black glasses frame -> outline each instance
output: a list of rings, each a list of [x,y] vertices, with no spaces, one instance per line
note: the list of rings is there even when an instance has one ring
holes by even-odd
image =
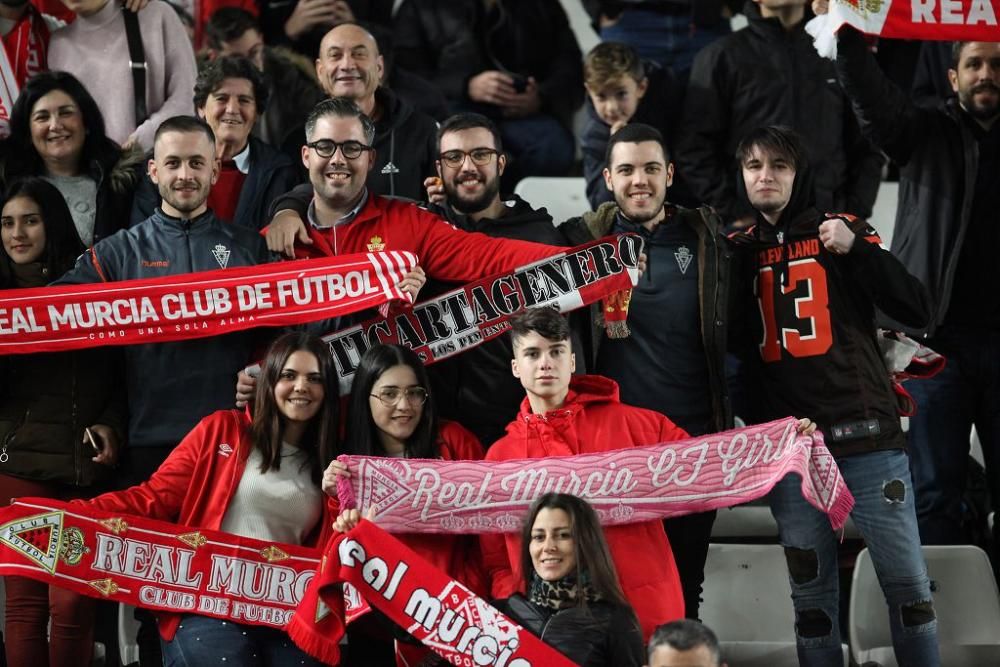
[[[314,151],[322,158],[329,158],[333,156],[339,148],[345,158],[350,160],[357,159],[364,152],[373,150],[372,147],[355,140],[350,140],[339,142],[329,139],[321,139],[307,143],[306,146]]]
[[[480,166],[484,166],[490,163],[494,156],[499,156],[500,152],[495,149],[480,147],[468,152],[456,149],[444,152],[438,156],[440,161],[447,166],[451,168],[458,168],[464,163],[467,156],[472,160],[473,164]]]

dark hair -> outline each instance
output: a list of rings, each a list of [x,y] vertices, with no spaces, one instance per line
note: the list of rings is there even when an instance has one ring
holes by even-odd
[[[738,165],[743,165],[752,155],[755,150],[767,153],[775,157],[779,157],[787,161],[794,169],[799,170],[805,162],[806,151],[799,135],[793,130],[784,126],[764,126],[751,131],[741,140],[736,149],[735,156]]]
[[[559,341],[570,340],[570,328],[566,319],[555,309],[548,307],[539,307],[527,309],[511,318],[509,322],[511,327],[510,334],[513,347],[517,348],[518,340],[534,332],[551,341]]]
[[[107,136],[103,116],[97,104],[84,85],[74,75],[60,71],[49,71],[37,74],[26,82],[10,112],[10,134],[5,143],[6,153],[0,173],[0,179],[7,182],[19,176],[31,176],[45,174],[44,164],[31,139],[30,120],[33,108],[42,97],[54,91],[62,91],[74,100],[81,113],[85,134],[79,165],[81,172],[96,162],[107,173],[120,158],[122,151],[119,145]]]
[[[334,97],[319,102],[308,115],[305,125],[306,141],[309,141],[319,119],[328,115],[343,118],[358,118],[361,124],[366,143],[372,146],[375,136],[375,126],[372,120],[365,114],[361,110],[353,100],[345,97]]]
[[[504,149],[499,129],[493,121],[481,114],[470,112],[465,112],[452,115],[440,123],[437,134],[437,147],[440,152],[441,138],[448,133],[480,128],[488,130],[492,135],[495,149],[502,154]]]
[[[201,70],[195,83],[193,100],[196,110],[204,107],[210,94],[219,88],[225,79],[245,79],[251,83],[258,115],[263,114],[266,109],[269,95],[269,91],[261,73],[247,58],[236,56],[224,56],[207,63]]]
[[[11,200],[20,197],[31,199],[38,205],[45,231],[45,248],[42,256],[42,260],[51,280],[55,280],[73,266],[77,257],[86,250],[80,239],[68,207],[62,195],[54,185],[39,177],[26,177],[12,182],[3,194],[3,201],[0,205],[0,211]],[[11,261],[5,250],[3,256],[9,268]]]
[[[648,658],[651,663],[655,650],[662,645],[666,645],[678,651],[687,651],[702,646],[707,647],[711,653],[716,667],[720,664],[721,660],[719,641],[712,630],[698,621],[687,619],[683,619],[661,625],[656,628],[648,644]]]
[[[951,69],[957,70],[960,64],[962,51],[972,41],[967,40],[963,41],[952,41],[950,57],[951,55]]]
[[[530,575],[534,570],[529,548],[531,543],[533,524],[542,509],[560,509],[568,515],[574,540],[574,552],[577,571],[575,601],[582,606],[586,604],[586,596],[583,591],[585,584],[599,595],[602,600],[615,604],[628,607],[603,531],[596,513],[586,501],[570,494],[556,493],[546,493],[533,502],[522,527],[521,544],[521,569],[526,591],[529,587]]]
[[[161,122],[154,135],[154,152],[155,150],[155,145],[163,134],[170,132],[189,133],[203,133],[215,147],[215,136],[213,131],[209,125],[203,120],[193,116],[183,115],[178,115],[169,118]]]
[[[281,463],[281,451],[285,428],[285,419],[279,409],[274,395],[275,387],[290,356],[297,351],[310,352],[318,361],[324,392],[321,408],[309,423],[304,436],[298,446],[311,454],[309,462],[313,478],[318,482],[327,465],[332,461],[338,450],[339,414],[339,391],[338,376],[328,348],[318,337],[302,332],[290,332],[281,336],[273,342],[269,348],[258,377],[250,435],[253,446],[262,455],[261,474],[271,469],[279,470]]]
[[[387,456],[378,435],[378,429],[372,418],[369,400],[374,385],[387,370],[398,365],[405,365],[412,369],[419,385],[428,391],[420,419],[413,433],[404,446],[407,458],[439,458],[438,433],[438,421],[433,392],[429,392],[430,384],[424,365],[411,349],[398,345],[379,344],[370,348],[362,357],[354,377],[349,402],[345,451],[351,454],[371,456]]]
[[[665,160],[668,164],[672,160],[668,148],[661,132],[652,126],[640,123],[629,123],[610,136],[606,149],[605,158],[606,167],[611,168],[611,158],[614,147],[620,143],[639,143],[652,141],[658,143],[663,151]]]
[[[236,40],[249,30],[256,30],[259,34],[261,30],[257,20],[252,14],[245,10],[237,7],[223,7],[213,13],[203,29],[208,47],[217,50],[222,49],[225,42]]]
[[[624,76],[629,76],[639,83],[645,78],[645,68],[638,53],[630,45],[614,42],[601,42],[588,52],[584,59],[584,81],[590,88],[598,88]]]

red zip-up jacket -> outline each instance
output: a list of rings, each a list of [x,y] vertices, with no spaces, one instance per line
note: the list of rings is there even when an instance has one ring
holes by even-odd
[[[492,461],[586,454],[650,445],[687,438],[688,434],[660,413],[619,403],[618,383],[602,376],[585,375],[572,378],[569,393],[562,407],[540,415],[534,414],[526,397],[518,416],[507,428],[507,434],[491,446],[485,458]],[[646,642],[657,625],[684,618],[684,602],[677,569],[662,521],[656,520],[603,528],[625,597],[637,614]],[[523,579],[520,569],[520,533],[481,535],[484,562],[493,598],[507,598],[517,592]]]
[[[410,251],[417,255],[419,264],[431,279],[448,282],[467,282],[511,270],[547,258],[561,251],[565,248],[529,242],[491,237],[481,233],[472,233],[459,230],[440,217],[412,203],[371,195],[353,221],[321,231],[306,224],[313,245],[296,244],[296,258],[315,258],[356,253],[387,251]]]
[[[219,530],[230,501],[239,486],[252,445],[249,435],[250,417],[246,412],[237,410],[216,411],[202,420],[177,446],[149,480],[125,490],[107,493],[85,501],[77,501],[102,510],[132,514],[198,528]],[[304,546],[316,546],[324,544],[331,533],[332,499],[326,498],[321,520]],[[156,612],[161,636],[168,641],[173,639],[182,615],[168,612]]]

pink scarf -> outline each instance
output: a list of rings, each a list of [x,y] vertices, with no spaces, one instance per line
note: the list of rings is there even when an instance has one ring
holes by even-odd
[[[788,473],[800,476],[803,498],[828,515],[834,530],[843,526],[855,502],[819,432],[807,437],[795,433],[796,419],[788,418],[765,424],[647,447],[636,447],[595,454],[498,462],[429,460],[352,456],[341,456],[352,476],[338,479],[338,493],[342,507],[376,508],[377,524],[391,532],[462,533],[489,533],[518,531],[531,501],[547,492],[566,492],[582,497],[594,507],[604,525],[625,524],[695,513],[744,503],[764,496]]]

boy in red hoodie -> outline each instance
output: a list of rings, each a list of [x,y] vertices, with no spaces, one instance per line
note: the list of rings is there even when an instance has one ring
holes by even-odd
[[[604,377],[591,375],[572,377],[576,361],[570,347],[568,322],[550,308],[531,309],[511,320],[514,357],[511,370],[528,393],[517,418],[507,427],[506,435],[490,447],[485,459],[495,461],[593,453],[638,446],[645,446],[686,438],[688,434],[660,413],[619,403],[617,383]],[[625,596],[639,618],[645,641],[657,625],[684,617],[684,603],[676,566],[661,520],[605,527],[605,534]],[[507,598],[521,586],[519,534],[485,534],[481,537],[485,564],[493,598]]]

